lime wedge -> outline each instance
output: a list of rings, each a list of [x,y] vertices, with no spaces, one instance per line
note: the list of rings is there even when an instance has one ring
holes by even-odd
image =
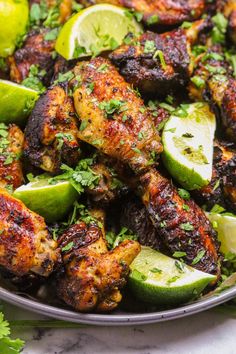
[[[1,27],[0,36],[0,57],[6,57],[10,55],[14,52],[15,47],[21,36],[25,34],[28,21],[29,10],[28,5],[28,0],[0,0],[0,29]]]
[[[80,57],[94,54],[98,54],[103,51],[115,49],[115,47],[121,44],[127,33],[131,32],[137,35],[142,32],[142,27],[132,18],[126,15],[126,11],[123,8],[108,4],[99,4],[87,8],[81,11],[69,19],[62,28],[56,42],[56,51],[62,56],[68,60]]]
[[[3,80],[0,79],[0,122],[9,123],[15,123],[19,125],[24,124],[25,120],[29,115],[35,103],[39,96],[38,92],[33,90],[9,81]]]
[[[216,120],[214,115],[210,110],[209,105],[204,103],[192,103],[194,104],[185,105],[179,110],[177,110],[178,114],[172,114],[165,126],[162,137],[164,150],[162,155],[164,164],[172,176],[185,188],[191,190],[200,188],[205,185],[209,184],[212,176],[213,150],[213,142],[216,125]]]
[[[78,194],[68,181],[59,182],[55,184],[49,184],[47,179],[45,180],[43,179],[36,182],[32,182],[26,185],[23,185],[14,191],[13,196],[16,198],[21,200],[28,208],[37,213],[45,218],[47,222],[52,222],[60,220],[65,216],[66,216],[75,200],[78,198]]]
[[[222,253],[226,254],[230,252],[236,254],[236,216],[224,215],[212,213],[207,213],[208,218],[209,218],[217,232],[218,232],[218,239],[221,243],[220,250]]]
[[[198,296],[208,284],[217,278],[213,275],[202,272],[184,264],[181,261],[170,258],[148,247],[142,247],[142,250],[132,263],[131,266],[131,272],[129,278],[129,286],[136,297],[142,301],[158,305],[175,305],[186,302]]]

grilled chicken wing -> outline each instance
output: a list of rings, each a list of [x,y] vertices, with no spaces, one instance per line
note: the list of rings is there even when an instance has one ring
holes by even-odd
[[[21,163],[20,158],[23,151],[24,135],[21,130],[17,126],[13,124],[8,127],[2,123],[0,125],[0,188],[14,189],[20,186],[23,182],[22,164]]]
[[[143,93],[150,93],[161,96],[174,92],[184,87],[189,80],[192,71],[191,58],[191,45],[196,41],[198,34],[209,26],[208,21],[202,20],[196,22],[188,29],[182,29],[182,28],[161,34],[150,32],[146,32],[139,38],[130,39],[131,44],[125,44],[120,47],[110,54],[110,58],[114,64],[118,67],[120,72],[130,84],[131,83]]]
[[[31,211],[19,200],[14,198],[1,188],[0,191],[0,209],[1,213],[0,224],[0,228],[1,232],[0,237],[0,265],[16,275],[22,276],[32,272],[46,277],[52,272],[54,265],[58,260],[58,254],[56,242],[52,240],[42,217]]]
[[[205,204],[209,211],[216,203],[224,207],[228,208],[234,212],[236,212],[236,150],[233,145],[229,143],[216,141],[214,148],[213,171],[213,177],[209,185],[200,189],[202,190],[195,191],[194,195],[201,204]]]
[[[59,86],[55,86],[42,95],[36,104],[27,123],[25,131],[25,141],[24,154],[34,166],[39,167],[46,171],[54,173],[59,171],[62,162],[72,166],[77,164],[80,155],[78,137],[77,139],[78,132],[75,113],[72,99],[67,94],[63,88]]]
[[[29,76],[31,65],[37,66],[38,73],[43,82],[46,86],[49,85],[51,76],[53,75],[53,68],[54,60],[52,54],[54,50],[55,41],[49,40],[45,40],[45,36],[49,30],[47,29],[42,29],[38,30],[33,30],[28,34],[26,39],[21,48],[16,50],[13,56],[9,57],[8,60],[10,67],[10,76],[11,80],[20,83]]]
[[[146,127],[152,128],[146,116],[138,114],[137,109],[142,108],[140,99],[137,99],[133,93],[126,95],[130,88],[119,76],[115,69],[104,59],[98,58],[86,63],[80,64],[79,69],[76,73],[81,75],[81,87],[74,92],[75,106],[82,122],[86,122],[79,134],[80,138],[93,145],[107,154],[129,165],[134,172],[138,175],[136,187],[136,191],[143,190],[143,202],[162,241],[170,252],[181,251],[186,252],[186,262],[211,273],[219,274],[218,255],[218,246],[215,240],[215,233],[202,210],[192,201],[185,202],[179,195],[171,183],[150,167],[150,163],[147,159],[147,147],[150,143],[150,138],[156,142],[154,130],[148,131]],[[124,112],[108,114],[103,101],[106,97],[105,104],[112,93],[114,98],[126,103],[128,109]],[[124,130],[128,121],[122,122],[123,115],[128,116],[132,113],[132,134],[127,135]],[[143,135],[147,137],[143,141],[148,144],[145,148],[141,138],[139,142],[139,126],[140,116],[145,122],[142,126]],[[130,140],[135,146],[137,154],[127,154]],[[102,64],[109,66],[109,73],[99,73]],[[198,262],[193,263],[200,251],[204,258]],[[93,91],[87,91],[90,83],[94,83]],[[185,203],[190,210],[185,210]],[[99,140],[96,145],[93,139]],[[137,156],[140,157],[137,165]],[[122,138],[123,143],[119,144]]]
[[[134,241],[124,241],[112,251],[108,252],[106,243],[103,232],[104,232],[95,221],[88,224],[80,220],[78,223],[72,226],[60,237],[59,242],[63,255],[63,260],[65,267],[65,273],[59,278],[58,287],[58,291],[59,297],[78,311],[87,312],[93,310],[102,312],[106,312],[114,310],[122,299],[120,290],[126,283],[127,277],[129,273],[129,265],[140,251],[140,245]],[[68,251],[63,251],[67,245],[71,245]]]
[[[229,63],[225,60],[224,55],[220,46],[213,46],[205,53],[199,56],[196,61],[196,67],[193,75],[201,78],[204,84],[199,88],[194,85],[196,84],[190,83],[189,87],[190,97],[197,100],[205,99],[210,100],[216,111],[220,113],[221,132],[224,132],[225,136],[232,141],[236,141],[236,81],[232,76],[232,72]]]
[[[177,25],[185,21],[191,21],[198,18],[202,15],[205,8],[206,1],[204,0],[141,0],[109,0],[105,1],[101,0],[82,0],[81,3],[87,6],[94,4],[103,3],[109,3],[115,5],[122,6],[127,8],[132,9],[143,14],[143,20],[147,23],[154,24],[160,26],[170,26]]]
[[[78,64],[74,69],[75,76],[81,78],[81,86],[74,91],[74,102],[76,110],[82,122],[77,136],[82,140],[96,147],[105,154],[129,164],[136,171],[147,168],[153,160],[153,156],[162,150],[159,137],[141,98],[135,93],[130,85],[126,83],[109,61],[103,58],[96,58],[88,62],[83,62]]]
[[[142,200],[161,239],[168,251],[172,254],[176,251],[186,252],[186,254],[183,258],[186,263],[193,266],[198,269],[206,272],[219,275],[220,271],[218,255],[219,246],[216,240],[216,234],[209,221],[200,207],[195,204],[193,200],[183,200],[180,196],[175,188],[169,181],[154,170],[152,170],[141,176],[141,185],[143,189],[143,193]]]

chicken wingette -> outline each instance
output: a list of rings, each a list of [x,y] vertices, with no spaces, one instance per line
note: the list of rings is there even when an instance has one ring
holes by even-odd
[[[160,34],[152,32],[146,32],[138,38],[127,37],[128,44],[124,44],[110,54],[111,61],[118,67],[121,74],[127,81],[135,86],[143,93],[149,93],[161,96],[175,92],[185,87],[192,73],[191,52],[191,45],[196,42],[199,34],[209,27],[208,21],[204,20],[195,21],[188,29],[181,28]]]
[[[104,153],[125,163],[128,163],[133,170],[140,172],[148,167],[162,150],[160,139],[153,124],[150,114],[146,109],[143,101],[133,89],[119,74],[113,65],[106,59],[99,57],[87,62],[78,63],[74,70],[75,77],[81,79],[81,84],[74,90],[74,102],[77,113],[82,122],[78,133],[78,137],[97,148]],[[71,83],[73,86],[73,79]]]
[[[101,312],[106,312],[114,310],[118,305],[122,298],[120,291],[126,283],[129,272],[129,265],[140,251],[140,246],[138,242],[127,240],[123,242],[112,251],[108,251],[103,228],[101,224],[100,214],[99,216],[99,222],[93,218],[86,223],[81,220],[67,230],[59,239],[59,245],[61,249],[65,272],[58,278],[58,296],[62,299],[69,305],[79,311],[86,312],[94,310]],[[98,211],[96,213],[98,217]]]
[[[81,78],[81,86],[74,91],[75,107],[80,118],[83,129],[80,129],[79,138],[93,145],[106,154],[116,158],[124,164],[128,164],[138,177],[138,182],[136,186],[136,192],[141,193],[143,202],[146,207],[151,219],[167,249],[171,252],[179,251],[186,252],[185,260],[188,264],[192,264],[197,268],[219,275],[218,254],[218,246],[215,239],[216,235],[204,213],[193,201],[186,201],[181,198],[172,183],[164,178],[152,167],[153,163],[150,146],[156,146],[155,154],[161,151],[157,132],[153,131],[141,99],[136,97],[130,86],[120,76],[114,67],[106,59],[98,58],[92,60],[88,63],[81,63],[75,68],[76,72]],[[116,101],[115,109],[109,104],[112,96]],[[199,254],[204,256],[199,262],[193,261],[199,258]],[[93,83],[93,90],[88,90],[90,83]],[[127,135],[130,122],[132,131]],[[130,153],[133,145],[135,154]],[[108,68],[104,73],[104,66]],[[186,205],[189,210],[184,210]],[[123,108],[123,112],[119,111]]]
[[[80,155],[79,142],[77,137],[78,131],[76,117],[72,99],[67,94],[65,90],[60,86],[56,86],[51,88],[39,98],[28,120],[25,131],[25,138],[24,155],[30,162],[34,166],[39,167],[46,171],[54,173],[60,170],[61,163],[64,163],[70,166],[74,166],[78,161]]]
[[[32,272],[40,275],[46,277],[53,271],[54,265],[59,259],[56,242],[51,237],[43,218],[30,210],[19,200],[14,198],[4,190],[0,188],[0,210],[1,214],[0,223],[0,265],[17,276],[22,276]]]
[[[103,3],[109,3],[115,5],[122,6],[135,11],[140,12],[143,16],[143,20],[148,24],[152,24],[160,26],[170,26],[177,25],[185,21],[190,21],[194,20],[198,18],[202,15],[205,8],[206,2],[205,0],[139,0],[106,0],[108,1],[100,0],[81,0],[80,2],[86,6],[94,4]]]
[[[24,136],[23,132],[14,124],[7,126],[2,122],[0,125],[0,188],[5,188],[10,191],[19,187],[23,182],[22,164],[21,163],[20,158],[23,152]]]

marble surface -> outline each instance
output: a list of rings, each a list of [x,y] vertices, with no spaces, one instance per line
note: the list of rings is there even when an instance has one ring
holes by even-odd
[[[236,315],[232,313],[225,314],[215,310],[211,310],[200,314],[172,321],[156,324],[143,326],[121,327],[93,327],[85,326],[75,329],[53,329],[13,328],[12,334],[14,337],[18,336],[26,341],[25,349],[23,350],[23,354],[130,354],[164,354],[207,354],[211,353],[218,354],[236,354]],[[13,307],[4,305],[4,309],[7,319],[11,320],[38,319],[43,319],[39,316]]]

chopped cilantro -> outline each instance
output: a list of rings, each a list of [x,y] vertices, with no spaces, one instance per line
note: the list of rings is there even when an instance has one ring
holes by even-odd
[[[194,227],[191,223],[187,222],[188,223],[184,223],[180,224],[180,228],[183,230],[188,231],[193,231],[194,229]]]
[[[158,23],[159,19],[158,15],[153,15],[149,17],[148,16],[147,23],[149,25],[153,25]]]
[[[144,53],[154,53],[156,49],[156,45],[154,41],[147,40],[145,43],[144,48]]]
[[[61,248],[61,251],[64,252],[70,251],[73,247],[74,246],[74,242],[72,241],[70,242],[65,246]]]
[[[186,200],[189,200],[190,198],[190,194],[187,190],[180,188],[178,188],[178,193],[180,197]]]
[[[175,251],[173,255],[174,258],[181,258],[186,256],[187,255],[186,252],[179,251]]]
[[[193,265],[195,265],[200,262],[203,257],[204,256],[206,251],[204,250],[202,250],[198,252],[197,256],[193,259],[192,264]]]

